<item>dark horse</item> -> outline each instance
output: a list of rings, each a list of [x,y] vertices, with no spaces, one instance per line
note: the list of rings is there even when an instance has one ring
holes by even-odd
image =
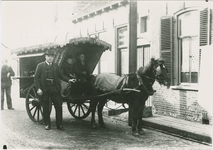
[[[113,93],[106,96],[100,97],[96,99],[91,100],[91,110],[92,114],[91,123],[92,128],[96,128],[95,119],[95,115],[96,107],[98,107],[98,114],[99,124],[101,128],[106,128],[103,120],[102,113],[103,108],[108,99],[109,99],[118,103],[126,103],[132,106],[132,112],[133,116],[132,123],[132,131],[133,135],[143,134],[144,132],[142,128],[142,116],[145,105],[145,101],[147,100],[149,96],[154,94],[155,90],[153,90],[152,86],[155,81],[157,81],[161,84],[165,85],[169,88],[170,84],[170,80],[168,76],[168,72],[163,60],[157,59],[152,58],[148,65],[141,67],[134,73],[128,74],[123,77],[117,76],[113,74],[100,74],[94,77],[91,81],[96,94]],[[119,91],[114,93],[113,91]]]

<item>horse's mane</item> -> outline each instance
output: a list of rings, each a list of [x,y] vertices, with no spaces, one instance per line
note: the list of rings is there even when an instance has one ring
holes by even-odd
[[[156,60],[153,58],[151,58],[150,62],[145,66],[144,67],[140,67],[137,72],[139,75],[143,75],[151,73],[154,65],[156,64]]]

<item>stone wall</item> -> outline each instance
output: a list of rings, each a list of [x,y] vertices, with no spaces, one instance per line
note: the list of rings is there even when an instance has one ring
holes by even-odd
[[[177,90],[171,89],[167,89],[167,88],[162,86],[162,87],[157,83],[155,83],[153,87],[157,92],[152,96],[153,112],[154,113],[162,115],[169,116],[194,122],[203,123],[202,117],[203,119],[203,117],[206,113],[205,109],[200,106],[197,101],[198,101],[198,91]],[[206,119],[209,119],[209,124],[212,124],[212,116],[208,116],[208,113]]]

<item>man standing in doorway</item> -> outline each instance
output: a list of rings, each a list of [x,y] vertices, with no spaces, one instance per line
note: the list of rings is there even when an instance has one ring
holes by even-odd
[[[61,88],[60,79],[67,82],[75,82],[75,79],[70,79],[63,75],[57,64],[53,63],[54,57],[55,54],[53,50],[48,50],[45,54],[45,61],[38,64],[35,73],[35,78],[34,78],[37,90],[38,95],[42,96],[43,108],[44,121],[46,126],[45,127],[46,130],[50,130],[51,128],[50,111],[49,110],[50,103],[49,99],[51,98],[51,99],[56,111],[56,123],[57,129],[61,130],[65,130],[62,124],[62,102],[61,93],[60,95]]]
[[[4,94],[6,91],[7,106],[9,110],[14,110],[14,108],[12,106],[11,91],[11,84],[12,86],[11,76],[14,76],[15,74],[12,68],[8,65],[8,62],[5,58],[2,62],[1,75],[1,110],[4,110]]]

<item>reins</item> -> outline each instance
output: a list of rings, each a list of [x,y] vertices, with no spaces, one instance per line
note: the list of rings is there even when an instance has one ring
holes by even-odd
[[[150,95],[151,95],[151,94],[144,84],[142,79],[138,73],[136,71],[136,75],[139,82],[140,83],[138,87],[141,85],[142,85],[145,91]]]
[[[147,76],[143,75],[139,75],[142,76],[151,80],[157,81],[155,78],[151,78]]]
[[[141,76],[154,81],[165,81],[163,80],[157,79],[155,78],[151,78],[147,76],[143,75],[139,75]]]

